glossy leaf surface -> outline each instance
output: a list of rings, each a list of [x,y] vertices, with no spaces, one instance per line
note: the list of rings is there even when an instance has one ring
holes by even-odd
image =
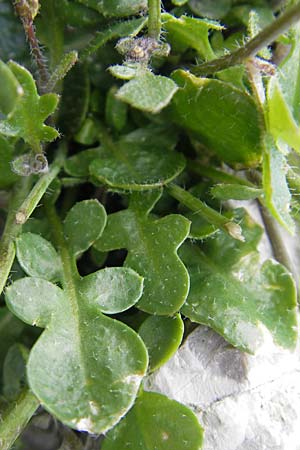
[[[70,250],[74,255],[78,255],[88,249],[97,239],[101,235],[106,223],[106,212],[103,206],[96,200],[86,200],[76,203],[69,211],[64,222],[64,234]]]
[[[291,195],[287,184],[286,175],[288,168],[285,156],[278,150],[275,147],[271,139],[266,142],[266,148],[264,156],[263,171],[263,178],[264,200],[267,207],[271,213],[282,226],[292,233],[294,232],[295,227],[294,222],[290,214],[290,209]]]
[[[121,100],[140,110],[152,113],[157,113],[159,112],[168,105],[178,88],[176,84],[172,79],[159,75],[155,75],[149,71],[145,71],[144,73],[139,75],[131,80],[120,88],[116,95]]]
[[[171,106],[171,113],[174,120],[178,125],[194,133],[205,146],[212,150],[224,161],[235,166],[255,166],[261,161],[263,145],[262,147],[261,117],[254,101],[248,94],[235,88],[231,84],[212,79],[198,78],[181,69],[173,73],[173,78],[180,87],[173,99]]]
[[[179,314],[177,314],[173,317],[151,316],[144,321],[139,329],[139,334],[143,340],[147,348],[149,356],[149,370],[152,371],[156,370],[170,359],[177,350],[183,338],[184,326],[183,322]]]
[[[23,233],[16,241],[17,255],[19,263],[27,275],[43,278],[49,281],[57,281],[61,276],[61,262],[57,253],[51,243],[42,237],[36,234],[28,232],[29,233]]]
[[[119,141],[111,143],[109,147],[105,145],[99,149],[99,157],[92,162],[89,167],[90,173],[97,180],[111,187],[116,188],[135,190],[149,189],[161,186],[172,180],[184,169],[185,161],[183,155],[171,150],[175,144],[176,140],[176,132],[175,138],[168,133],[162,132],[161,136],[155,134],[160,132],[154,129],[139,129],[129,134],[122,137]],[[93,158],[94,154],[90,151],[88,155],[88,159]],[[68,168],[69,173],[74,176],[76,172],[70,170],[70,165]]]
[[[13,112],[8,118],[0,122],[0,132],[7,136],[13,136],[21,138],[39,153],[40,147],[40,142],[47,142],[52,141],[58,137],[59,133],[54,128],[44,124],[44,121],[55,111],[58,101],[58,96],[54,94],[46,94],[42,96],[38,95],[36,86],[32,76],[25,68],[14,62],[10,62],[8,65],[23,90],[24,93],[17,103]]]
[[[183,259],[187,265],[191,279],[191,289],[186,302],[182,309],[182,313],[194,321],[211,327],[233,345],[245,351],[252,353],[262,344],[265,334],[269,332],[276,343],[285,348],[293,349],[297,341],[297,330],[296,293],[294,281],[289,272],[281,265],[273,260],[267,260],[261,267],[256,247],[261,237],[261,231],[259,226],[253,223],[249,216],[245,216],[242,220],[243,233],[246,239],[245,243],[238,242],[229,238],[222,232],[210,239],[206,240],[202,247],[195,246],[183,249]]]
[[[191,410],[183,405],[160,394],[149,392],[143,392],[139,397],[131,411],[126,416],[115,428],[108,433],[103,444],[103,450],[122,450],[125,448],[137,450],[152,450],[156,449],[163,450],[197,450],[201,449],[203,440],[203,432],[196,417]]]
[[[144,277],[144,289],[142,297],[136,306],[146,312],[161,315],[171,315],[179,310],[186,298],[189,287],[189,277],[185,267],[177,255],[177,249],[188,235],[190,222],[181,215],[172,214],[160,219],[156,219],[148,215],[161,195],[161,191],[149,191],[145,193],[135,193],[131,195],[129,209],[109,215],[106,227],[103,234],[95,244],[96,249],[103,251],[125,248],[129,251],[124,265],[135,270]]]

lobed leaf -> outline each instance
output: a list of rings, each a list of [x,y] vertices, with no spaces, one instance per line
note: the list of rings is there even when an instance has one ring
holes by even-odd
[[[247,352],[254,353],[263,342],[265,336],[268,332],[278,345],[293,350],[297,341],[297,308],[295,284],[291,274],[280,264],[272,260],[268,260],[261,266],[256,248],[261,235],[260,227],[252,222],[247,215],[242,220],[243,231],[246,241],[242,243],[231,239],[222,232],[210,239],[206,240],[203,247],[185,247],[182,256],[187,265],[191,279],[191,288],[186,302],[181,311],[185,315],[195,322],[209,326],[219,333],[231,344]]]
[[[177,50],[185,51],[188,47],[195,49],[202,58],[206,60],[213,59],[215,56],[209,41],[209,34],[210,30],[222,30],[223,26],[214,21],[185,16],[186,15],[177,18],[170,14],[164,13],[162,16],[163,26],[167,34],[167,39],[173,50]]]
[[[174,136],[170,138],[168,133],[163,132],[159,136],[159,129],[140,129],[121,137],[119,141],[112,143],[108,148],[105,144],[100,148],[81,157],[90,160],[98,153],[100,155],[90,163],[89,170],[91,175],[97,180],[111,187],[116,188],[135,190],[139,190],[152,189],[163,185],[169,182],[173,179],[184,169],[185,161],[183,155],[171,150],[175,144]],[[67,169],[71,175],[75,175],[76,171],[70,169],[67,162]],[[71,164],[74,168],[75,156]],[[78,160],[80,161],[80,157],[78,154]]]
[[[134,331],[122,323],[102,315],[100,309],[108,309],[107,305],[114,304],[114,310],[120,310],[135,303],[141,294],[142,286],[142,278],[129,269],[113,268],[89,277],[77,280],[76,286],[63,290],[51,283],[40,278],[23,278],[12,284],[6,291],[6,300],[10,309],[25,322],[47,328],[31,350],[27,370],[30,387],[45,408],[66,424],[81,431],[100,434],[115,425],[132,405],[147,367],[148,360],[146,350],[142,341]],[[103,302],[105,294],[108,298]]]
[[[142,295],[143,287],[143,278],[139,276],[136,272],[129,268],[117,267],[107,268],[91,274],[83,278],[80,284],[80,289],[81,295],[85,297],[86,300],[92,304],[97,304],[103,313],[110,314],[118,313],[126,310],[133,306]],[[99,286],[101,286],[101,292],[99,292]]]
[[[263,119],[260,114],[254,101],[249,94],[239,90],[230,84],[214,79],[198,78],[189,73],[182,70],[178,70],[173,73],[173,78],[180,87],[173,99],[170,109],[172,117],[177,124],[195,133],[200,142],[212,150],[224,161],[232,165],[250,167],[255,166],[261,161],[263,148],[261,123]]]
[[[64,222],[64,235],[71,253],[76,256],[88,249],[100,236],[102,233],[106,223],[106,212],[103,206],[96,200],[90,199],[92,200],[86,200],[76,203],[69,211]]]
[[[105,450],[122,450],[126,447],[130,449],[149,449],[172,450],[198,450],[202,447],[203,439],[203,431],[196,417],[190,409],[183,405],[160,394],[151,392],[142,392],[136,402],[133,408],[117,426],[107,434],[102,447]]]
[[[151,314],[170,315],[178,311],[186,299],[189,287],[189,278],[186,269],[177,255],[177,249],[188,235],[190,222],[181,215],[173,214],[160,219],[149,217],[149,213],[161,195],[161,191],[135,192],[130,196],[130,204],[128,209],[109,215],[106,227],[102,235],[95,244],[96,250],[107,251],[123,248],[128,249],[128,254],[124,264],[135,270],[144,277],[144,289],[143,294],[136,306],[140,309]]]
[[[153,316],[148,317],[142,324],[139,329],[139,334],[143,340],[147,348],[149,356],[149,370],[154,371],[167,362],[177,350],[183,338],[184,326],[183,322],[179,314],[177,314],[173,317]]]
[[[100,1],[96,0],[77,0],[78,2],[96,10],[105,16],[112,17],[124,17],[136,14],[146,9],[147,7],[147,0],[104,0]]]
[[[16,63],[11,61],[8,66],[20,85],[24,93],[16,104],[12,114],[7,119],[0,121],[0,132],[5,135],[21,138],[27,143],[38,153],[40,152],[40,142],[48,142],[57,138],[60,134],[54,128],[44,124],[44,121],[55,111],[58,101],[58,96],[55,94],[46,94],[40,97],[37,92],[36,86],[32,76],[25,68]]]
[[[23,233],[17,238],[16,243],[17,254],[18,260],[22,268],[26,273],[28,275],[35,277],[43,278],[49,281],[58,281],[61,277],[61,270],[62,272],[61,262],[57,253],[51,243],[39,235],[29,232]]]

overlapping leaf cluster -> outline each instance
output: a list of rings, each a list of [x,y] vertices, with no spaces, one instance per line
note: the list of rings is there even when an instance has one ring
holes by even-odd
[[[48,56],[49,80],[42,96],[30,71],[23,66],[28,61],[0,61],[0,189],[10,191],[11,201],[4,197],[3,216],[7,218],[0,249],[5,264],[8,248],[14,247],[17,257],[0,308],[0,352],[4,403],[13,401],[18,406],[29,396],[27,413],[17,428],[9,407],[0,428],[0,443],[7,450],[39,404],[69,428],[94,434],[107,433],[101,449],[200,449],[204,433],[193,412],[160,394],[143,391],[142,378],[156,370],[176,352],[183,339],[185,325],[194,322],[211,327],[235,347],[253,354],[269,335],[277,345],[292,350],[296,347],[298,336],[296,283],[289,269],[273,258],[261,258],[258,247],[265,230],[242,208],[235,209],[227,200],[254,201],[289,233],[294,233],[298,223],[297,202],[300,186],[297,164],[300,147],[299,114],[299,35],[297,27],[279,38],[273,49],[261,49],[257,58],[200,77],[193,74],[195,66],[225,55],[273,21],[278,11],[265,2],[248,1],[241,5],[233,1],[174,0],[161,17],[162,33],[156,38],[147,33],[147,1],[44,0],[35,21],[38,36]],[[46,153],[50,164],[57,149],[63,168],[50,187],[46,173],[28,194],[24,190],[35,184],[37,156]],[[37,189],[44,189],[40,208],[32,211]],[[281,46],[286,53],[278,71],[275,66]],[[0,22],[8,20],[10,9],[0,7]],[[6,278],[11,268],[5,265],[0,273]],[[80,449],[83,442],[71,433]],[[24,214],[34,214],[25,224]]]

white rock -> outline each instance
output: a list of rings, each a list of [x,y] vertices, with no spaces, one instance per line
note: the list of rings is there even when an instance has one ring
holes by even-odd
[[[300,362],[299,351],[292,353],[281,349],[274,345],[269,334],[265,332],[265,343],[256,356],[247,355],[232,347],[211,329],[200,325],[188,338],[172,359],[148,379],[145,386],[148,390],[160,392],[192,408],[205,429],[205,437],[204,450],[300,450]]]

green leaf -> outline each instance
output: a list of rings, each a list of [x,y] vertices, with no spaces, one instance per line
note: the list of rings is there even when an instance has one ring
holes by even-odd
[[[0,60],[0,77],[1,81],[0,92],[0,111],[6,115],[8,115],[12,112],[16,105],[18,101],[23,95],[24,93],[22,88],[13,74],[9,67]]]
[[[109,68],[110,73],[117,78],[125,80],[130,80],[134,78],[138,75],[140,68],[136,63],[125,63],[122,65],[114,65],[110,67]]]
[[[90,96],[90,83],[86,65],[77,63],[70,71],[64,79],[63,90],[61,101],[61,107],[59,113],[59,128],[64,135],[72,136],[77,133],[85,120],[87,115]]]
[[[203,431],[196,417],[191,410],[183,405],[160,394],[149,392],[142,392],[131,411],[126,416],[116,427],[107,434],[102,446],[103,450],[122,450],[125,448],[132,449],[187,450],[198,450],[202,447],[203,437]]]
[[[213,197],[224,201],[232,199],[237,200],[249,200],[254,199],[260,197],[263,193],[263,189],[253,188],[248,186],[244,186],[236,184],[217,184],[212,187],[210,191]]]
[[[150,371],[155,371],[169,360],[177,350],[183,338],[184,326],[183,322],[179,314],[177,314],[173,317],[151,316],[144,321],[139,329],[139,334],[143,340],[147,348],[149,356],[149,367]]]
[[[195,133],[200,142],[216,153],[223,161],[236,166],[256,166],[261,160],[263,147],[261,125],[263,119],[260,114],[254,101],[249,94],[239,90],[230,84],[213,79],[198,78],[189,73],[182,70],[178,70],[173,73],[173,77],[177,84],[181,87],[175,95],[170,108],[173,119],[180,126]]]
[[[171,315],[179,310],[186,298],[189,287],[189,279],[186,269],[177,255],[177,249],[187,236],[189,232],[189,221],[181,215],[169,215],[161,219],[156,219],[148,215],[150,211],[161,196],[161,191],[135,192],[130,196],[130,204],[128,209],[109,215],[106,227],[103,234],[95,244],[96,249],[103,251],[125,248],[129,251],[124,265],[135,270],[144,277],[144,289],[142,297],[136,306],[140,309],[151,314],[166,315]]]
[[[101,11],[105,16],[114,17],[122,17],[132,15],[140,12],[146,10],[147,6],[147,0],[104,0],[100,3],[101,7]]]
[[[104,208],[97,200],[92,199],[90,200],[86,200],[76,203],[69,211],[64,222],[64,235],[71,252],[76,256],[85,251],[99,238],[102,233],[106,223],[106,212]]]
[[[298,23],[289,33],[289,38],[290,51],[287,57],[280,64],[277,76],[282,94],[295,120],[299,125],[300,115],[299,107],[300,95],[300,88],[299,84],[300,70],[300,27]]]
[[[215,226],[207,222],[203,217],[198,214],[194,212],[185,212],[184,215],[186,217],[191,221],[191,226],[189,236],[189,238],[194,239],[199,239],[201,240],[206,238],[212,235],[217,232],[218,228]]]
[[[289,146],[300,152],[300,130],[285,100],[276,77],[272,77],[268,84],[267,97],[267,112],[266,110],[267,117],[268,129],[276,143],[280,146],[281,141],[285,141]]]
[[[43,278],[49,281],[58,281],[61,277],[61,263],[56,251],[50,242],[38,235],[33,233],[28,232],[20,235],[16,241],[17,254],[18,260],[22,268],[28,275]]]
[[[0,135],[0,189],[6,189],[8,188],[17,181],[19,177],[12,171],[11,163],[13,159],[14,145]]]
[[[214,19],[217,19],[225,16],[230,9],[233,0],[220,0],[216,1],[212,0],[189,0],[189,5],[193,13],[197,15]]]
[[[269,334],[279,346],[290,349],[294,349],[297,342],[297,308],[295,284],[291,274],[280,264],[272,260],[267,260],[261,267],[256,249],[262,230],[247,216],[241,217],[245,244],[228,238],[222,231],[211,239],[207,239],[202,247],[195,246],[189,247],[185,246],[181,254],[188,267],[191,280],[191,288],[186,302],[182,309],[182,313],[193,321],[211,327],[233,345],[247,352],[254,353],[263,342],[264,338]]]
[[[136,272],[129,268],[117,267],[106,268],[84,277],[80,285],[81,295],[85,297],[87,301],[98,305],[102,312],[109,314],[115,314],[126,310],[133,306],[142,295],[143,287],[143,278],[139,276]],[[99,285],[103,288],[99,292]]]
[[[27,383],[26,378],[26,364],[28,359],[29,353],[28,349],[22,344],[17,343],[12,345],[7,353],[4,363],[3,368],[3,393],[7,400],[14,401],[20,393]]]
[[[177,50],[185,51],[188,47],[195,49],[204,60],[214,59],[215,55],[211,47],[209,40],[209,34],[210,30],[222,30],[224,27],[216,22],[207,20],[190,17],[184,15],[178,18],[166,13],[162,15],[163,27],[167,33],[167,39],[173,50]]]
[[[127,120],[127,105],[122,102],[116,98],[117,87],[113,86],[109,91],[106,98],[105,113],[106,120],[107,124],[117,131],[119,132],[125,127]]]
[[[145,347],[142,341],[134,331],[122,323],[102,315],[98,300],[102,292],[106,290],[109,277],[109,270],[97,280],[104,282],[104,286],[98,283],[98,296],[85,296],[85,288],[90,285],[84,278],[77,281],[76,286],[68,287],[65,291],[47,281],[37,278],[23,278],[12,284],[6,291],[6,300],[10,309],[25,322],[46,328],[31,351],[27,367],[29,386],[46,409],[67,425],[82,431],[98,434],[103,433],[116,424],[132,405],[142,378],[146,371],[148,359]],[[141,292],[141,278],[135,275],[136,283],[132,284],[134,275],[123,272],[124,290],[132,295],[130,303],[136,302]],[[121,295],[111,289],[112,296]],[[115,279],[115,288],[119,284]]]
[[[91,39],[87,46],[81,51],[80,55],[80,59],[82,60],[94,53],[108,42],[111,40],[129,36],[136,36],[144,27],[147,21],[143,16],[142,18],[135,18],[127,21],[117,22],[113,24],[110,24],[107,28],[102,31],[97,32],[95,36]]]
[[[44,124],[44,121],[55,111],[58,101],[58,96],[55,94],[46,94],[42,96],[38,95],[36,86],[31,74],[25,68],[14,62],[9,62],[8,66],[18,81],[23,90],[24,94],[16,104],[14,111],[6,120],[0,121],[0,132],[6,135],[21,138],[27,143],[38,153],[40,152],[40,143],[45,141],[47,142],[52,141],[58,137],[59,133],[54,128]]]
[[[286,178],[288,167],[285,156],[272,145],[272,141],[266,140],[266,146],[263,165],[263,179],[264,201],[266,206],[277,221],[290,232],[294,233],[295,229],[295,225],[290,213],[291,194],[289,190]]]
[[[6,307],[1,307],[0,310],[0,367],[3,367],[3,362],[10,346],[17,342],[19,338],[25,327],[24,323],[23,323],[9,312]],[[2,373],[0,377],[1,378]]]
[[[168,105],[178,88],[177,87],[174,81],[166,77],[159,75],[155,75],[149,71],[145,71],[144,73],[139,75],[131,80],[120,88],[116,95],[121,100],[140,110],[149,112],[154,114],[159,112]]]
[[[172,150],[175,144],[176,132],[172,136],[167,132],[158,128],[149,128],[147,129],[138,129],[127,135],[121,137],[119,141],[110,143],[109,146],[104,144],[99,150],[99,157],[90,164],[90,174],[99,181],[106,184],[111,187],[116,188],[135,190],[141,190],[159,187],[169,182],[184,170],[185,162],[183,155]],[[69,173],[74,176],[75,172],[70,170],[70,165],[68,168]],[[95,154],[90,153],[86,156],[89,158]]]
[[[97,148],[94,148],[86,150],[75,155],[69,158],[65,161],[65,165],[64,170],[70,175],[74,177],[88,177],[90,172],[89,171],[89,167],[92,162],[97,159],[101,158],[102,154],[101,151],[101,147]]]

